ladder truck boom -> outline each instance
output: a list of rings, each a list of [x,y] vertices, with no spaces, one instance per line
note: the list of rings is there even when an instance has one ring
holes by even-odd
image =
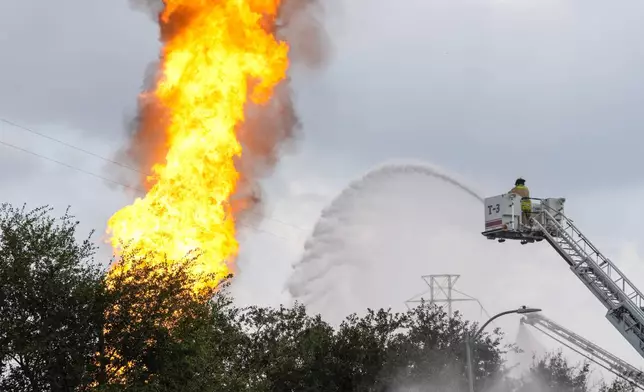
[[[515,194],[509,193],[485,199],[484,207],[485,219],[485,231],[481,233],[488,239],[503,242],[507,240],[519,240],[523,245],[546,240],[564,260],[572,271],[607,309],[606,317],[611,323],[636,350],[644,358],[644,296],[614,263],[604,256],[576,226],[573,221],[564,215],[565,198],[532,199],[532,211],[527,222],[523,222],[520,203],[521,198]]]
[[[585,356],[606,369],[644,390],[644,373],[620,358],[570,330],[560,325],[540,314],[536,313],[532,313],[522,318],[520,323],[529,325],[556,341],[563,344]],[[571,347],[558,339],[562,340],[574,347]],[[552,335],[544,330],[550,331]]]

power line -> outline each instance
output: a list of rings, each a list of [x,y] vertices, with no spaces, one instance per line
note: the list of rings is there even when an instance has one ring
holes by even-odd
[[[138,188],[130,186],[94,173],[57,160],[37,153],[4,141],[0,140],[0,144],[5,146],[31,155],[66,167],[79,172],[108,182],[120,186],[142,192],[145,192]],[[267,230],[245,224],[238,221],[237,224],[255,231],[265,233],[288,241],[293,240]]]
[[[36,131],[32,129],[27,127],[8,120],[0,117],[0,121],[20,129],[31,133],[38,136],[49,140],[84,153],[102,160],[122,167],[135,172],[142,174],[140,171],[127,165],[123,164],[119,162],[102,156],[87,150],[68,143]]]
[[[136,190],[141,191],[140,189],[126,185],[121,183],[88,171],[45,156],[34,152],[0,140],[0,144],[13,149],[32,155],[51,162],[58,164],[77,171],[86,174],[120,186]]]
[[[37,136],[41,137],[59,144],[73,149],[104,161],[124,168],[140,174],[144,175],[146,174],[137,169],[95,153],[88,150],[58,139],[32,129],[28,127],[9,120],[5,118],[0,118],[1,121],[9,125]],[[5,142],[0,142],[1,144],[61,165],[80,172],[126,188],[135,190],[139,192],[146,193],[142,189],[124,184],[85,170],[70,165],[65,163],[33,152]],[[296,225],[285,222],[271,216],[252,211],[247,212],[253,215],[285,225],[301,231],[307,231]],[[257,231],[263,231],[259,229]]]

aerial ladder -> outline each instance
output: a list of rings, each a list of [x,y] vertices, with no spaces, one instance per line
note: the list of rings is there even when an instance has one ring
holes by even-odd
[[[571,270],[607,309],[606,317],[609,321],[635,349],[644,358],[644,296],[614,263],[603,255],[564,213],[565,198],[531,199],[532,211],[527,219],[522,218],[521,205],[521,197],[512,193],[508,193],[484,199],[485,231],[481,233],[488,239],[503,242],[507,240],[519,240],[523,245],[546,240],[568,265]]]
[[[640,370],[611,353],[579,335],[538,313],[531,313],[521,319],[521,323],[529,325],[552,339],[574,351],[621,378],[627,381],[632,385],[644,390],[644,373]]]

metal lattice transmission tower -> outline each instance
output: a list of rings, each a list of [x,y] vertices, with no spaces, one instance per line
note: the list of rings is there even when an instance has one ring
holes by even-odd
[[[455,288],[456,283],[461,275],[449,274],[439,274],[437,275],[425,275],[421,277],[429,287],[429,289],[408,299],[405,303],[408,309],[411,308],[410,304],[426,302],[432,304],[446,304],[449,317],[452,317],[453,311],[453,304],[456,302],[476,302],[479,306],[482,314],[489,315],[479,300],[469,295],[462,292]]]

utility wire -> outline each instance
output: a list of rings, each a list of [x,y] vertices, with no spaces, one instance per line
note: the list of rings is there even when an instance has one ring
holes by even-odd
[[[129,186],[120,182],[112,180],[94,173],[54,159],[23,148],[7,142],[0,140],[0,145],[14,149],[25,153],[66,167],[79,172],[108,182],[120,186],[138,191],[145,192],[140,189],[135,187]],[[264,229],[242,223],[237,220],[237,224],[243,227],[259,232],[265,233],[288,241],[293,240]]]
[[[57,143],[76,150],[97,158],[102,160],[142,174],[140,171],[127,165],[123,164],[119,162],[102,156],[87,150],[68,143],[36,131],[27,127],[8,120],[0,117],[0,121],[22,130]]]
[[[5,146],[40,158],[49,161],[66,167],[91,176],[98,178],[116,185],[136,190],[141,191],[140,189],[126,185],[121,183],[99,175],[85,170],[68,164],[45,156],[26,149],[22,148],[10,143],[0,140],[0,144]]]
[[[9,120],[5,118],[0,118],[0,121],[19,129],[54,142],[73,149],[104,161],[124,168],[142,175],[147,175],[137,169],[132,167],[77,146],[34,130],[28,127]],[[124,184],[70,165],[65,163],[30,151],[6,142],[0,142],[1,144],[61,165],[80,172],[126,188],[135,190],[139,192],[146,193],[142,189]],[[300,227],[267,215],[252,211],[249,211],[250,214],[288,226],[301,231],[307,231]]]

